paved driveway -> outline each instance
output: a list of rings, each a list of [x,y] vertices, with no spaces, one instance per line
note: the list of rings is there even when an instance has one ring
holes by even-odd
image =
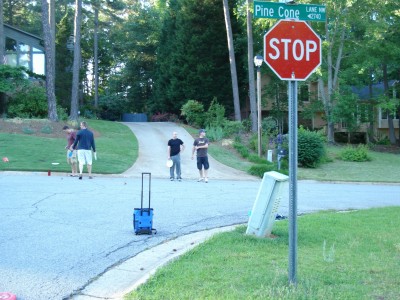
[[[0,292],[6,291],[13,292],[20,300],[53,299],[70,299],[106,271],[146,249],[172,238],[205,229],[246,222],[258,190],[260,180],[211,161],[210,180],[208,184],[196,182],[197,174],[194,162],[188,158],[192,139],[186,132],[170,123],[134,123],[128,125],[139,138],[140,158],[130,170],[120,176],[98,176],[93,180],[82,180],[61,176],[48,176],[42,173],[0,173]],[[391,185],[314,183],[316,182],[299,182],[299,197],[298,212],[303,213],[323,209],[340,209],[400,205],[400,186]],[[142,171],[150,171],[154,176],[152,183],[152,206],[154,210],[154,227],[158,229],[158,234],[151,236],[137,236],[133,234],[132,210],[140,204],[140,175]],[[165,166],[167,140],[175,129],[187,145],[183,161],[183,175],[185,180],[181,182],[169,182],[168,170]],[[279,212],[287,215],[287,204],[283,204]]]

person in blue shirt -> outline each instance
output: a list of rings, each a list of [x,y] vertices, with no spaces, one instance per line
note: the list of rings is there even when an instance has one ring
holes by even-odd
[[[86,163],[89,179],[92,179],[92,149],[94,154],[94,158],[97,159],[96,155],[96,151],[94,137],[93,133],[87,128],[87,123],[84,121],[79,124],[81,129],[77,132],[75,141],[70,149],[73,150],[77,149],[77,153],[79,165],[79,179],[82,180],[83,167]]]

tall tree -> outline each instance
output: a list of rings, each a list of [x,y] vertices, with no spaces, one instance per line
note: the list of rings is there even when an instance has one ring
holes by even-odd
[[[0,65],[4,64],[5,54],[4,35],[4,30],[3,11],[3,0],[0,0]],[[1,98],[1,94],[0,96]]]
[[[228,0],[223,0],[223,5],[225,22],[226,26],[227,37],[229,56],[231,76],[234,107],[235,121],[241,121],[240,101],[239,98],[238,83],[236,67],[236,63],[234,47],[232,30],[231,21],[229,10]]]
[[[253,1],[247,0],[247,10],[246,8],[247,13],[246,15],[247,25],[248,53],[247,57],[248,67],[249,91],[250,110],[251,126],[253,132],[257,132],[258,123],[257,122],[257,110],[255,90],[254,64],[253,63],[254,52],[253,45],[253,39],[252,18],[253,16],[252,11],[252,7]]]
[[[98,86],[99,82],[98,73],[98,36],[99,16],[99,12],[98,3],[95,3],[94,8],[94,59],[94,67],[93,71],[94,79],[94,88],[95,92],[94,99],[94,105],[97,109],[98,105]]]
[[[49,6],[47,0],[42,0],[42,18],[43,32],[46,62],[46,91],[48,106],[48,116],[49,120],[53,121],[57,121],[58,119],[56,102],[55,91],[55,84],[54,80],[55,78],[54,69],[55,59],[53,55],[52,43],[54,43],[54,37],[51,30],[49,20],[50,19],[49,12]]]
[[[222,4],[219,0],[206,0],[201,2],[193,0],[178,0],[171,2],[167,8],[168,12],[165,17],[160,39],[160,47],[157,53],[158,72],[159,76],[156,82],[157,92],[155,96],[156,106],[175,113],[180,113],[180,109],[187,100],[192,99],[199,100],[207,108],[215,96],[219,103],[224,105],[228,114],[232,114],[232,88],[225,83],[230,81],[230,71],[228,63],[229,55],[226,50],[226,41],[224,18]]]
[[[82,4],[82,0],[76,0],[75,5],[74,31],[74,56],[72,72],[73,74],[72,85],[71,106],[69,119],[74,121],[78,121],[79,100],[80,80],[81,54],[80,56],[81,50],[81,36]]]

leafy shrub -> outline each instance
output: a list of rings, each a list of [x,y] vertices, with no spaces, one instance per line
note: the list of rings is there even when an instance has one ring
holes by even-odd
[[[223,125],[224,136],[227,137],[237,134],[241,133],[245,129],[243,123],[244,122],[236,121],[232,121],[226,120],[224,124]]]
[[[105,120],[116,121],[121,119],[122,112],[123,113],[130,110],[128,108],[128,103],[127,99],[123,96],[118,94],[107,94],[100,96],[98,101],[99,105],[99,112],[100,118]]]
[[[256,154],[250,154],[248,157],[248,159],[249,161],[257,164],[262,164],[267,163],[269,162],[265,159],[266,158],[260,157]]]
[[[286,169],[277,170],[277,166],[275,164],[271,163],[268,163],[264,164],[257,164],[250,167],[248,171],[249,174],[260,177],[261,178],[263,177],[265,172],[276,171],[283,174],[288,175],[288,170]]]
[[[24,89],[17,91],[13,96],[9,104],[8,109],[8,116],[11,118],[19,117],[22,118],[46,118],[48,114],[47,100],[44,88],[40,86],[32,84],[28,86]]]
[[[380,137],[376,142],[376,144],[381,145],[389,145],[391,144],[390,139],[386,136],[382,137]]]
[[[278,128],[276,119],[274,117],[270,117],[270,116],[263,119],[262,120],[261,125],[263,133],[268,135],[275,134],[278,132]]]
[[[211,140],[209,141],[217,141],[222,140],[223,136],[224,138],[224,133],[222,127],[207,127],[206,129],[207,133],[207,137]]]
[[[51,134],[53,132],[53,128],[49,125],[47,124],[43,126],[40,131],[41,131],[41,133],[47,134]]]
[[[233,146],[243,158],[245,158],[249,157],[249,153],[250,155],[248,148],[241,143],[236,141],[233,144]]]
[[[325,154],[325,150],[323,140],[321,136],[316,132],[310,131],[301,127],[298,131],[298,162],[302,167],[311,168],[315,168],[320,162],[322,158]]]
[[[225,107],[218,103],[216,98],[214,98],[211,103],[209,108],[206,114],[205,115],[205,125],[208,127],[222,127],[226,121],[225,114]]]
[[[369,155],[369,150],[367,146],[361,144],[356,147],[348,146],[343,149],[339,154],[339,158],[345,161],[360,162],[370,161],[371,157]]]
[[[67,110],[64,108],[58,105],[57,106],[57,115],[59,120],[66,121],[68,118]]]
[[[23,133],[26,134],[31,134],[35,133],[34,129],[33,129],[30,127],[23,127],[22,130]]]
[[[249,140],[249,148],[253,150],[254,151],[258,152],[258,134],[252,134]],[[265,153],[266,149],[267,146],[269,142],[269,138],[265,135],[262,135],[261,138],[261,153]]]
[[[252,128],[252,123],[250,119],[251,118],[247,118],[247,119],[242,120],[242,124],[245,132],[250,132]]]
[[[203,104],[195,100],[188,100],[187,103],[182,106],[181,111],[181,115],[184,116],[188,124],[197,127],[202,127],[204,123],[205,116],[204,112],[204,108]]]

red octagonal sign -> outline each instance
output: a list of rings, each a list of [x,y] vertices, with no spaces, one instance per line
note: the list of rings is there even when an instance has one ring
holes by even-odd
[[[285,80],[306,80],[315,70],[321,63],[321,40],[319,37],[305,21],[293,21],[279,20],[264,36],[264,60],[280,79]]]

